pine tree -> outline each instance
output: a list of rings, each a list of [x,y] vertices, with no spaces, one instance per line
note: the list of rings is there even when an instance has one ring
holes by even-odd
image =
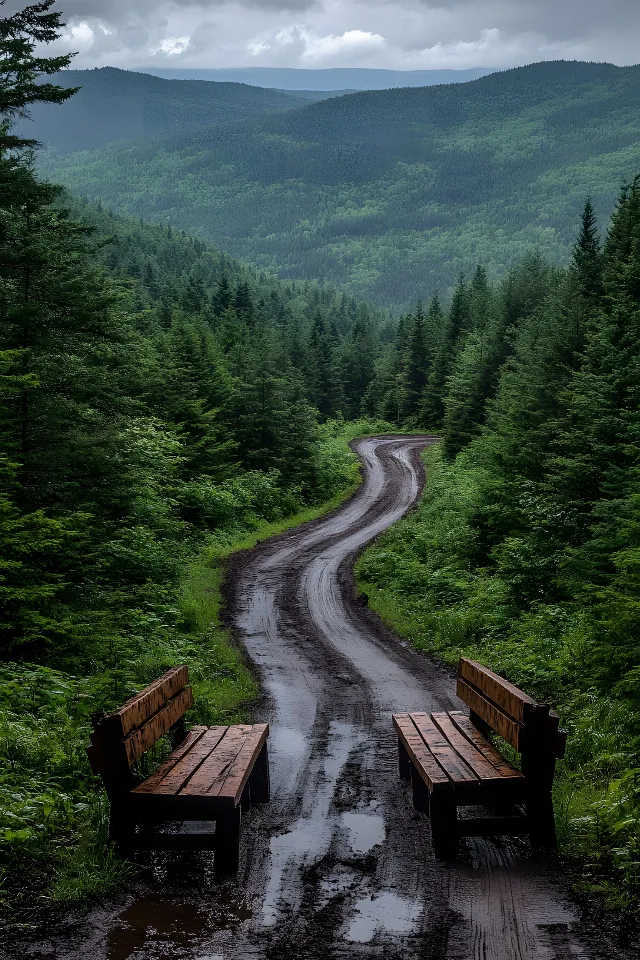
[[[35,103],[61,104],[74,95],[78,88],[67,88],[40,81],[41,77],[54,75],[69,66],[73,56],[41,57],[35,56],[36,46],[56,41],[64,25],[61,21],[61,14],[50,12],[56,0],[43,0],[7,17],[0,18],[0,134],[0,155],[3,161],[3,175],[1,184],[4,189],[11,178],[6,175],[20,172],[18,159],[21,153],[37,145],[35,141],[17,135],[10,129],[16,120],[28,117],[28,108]],[[5,6],[7,0],[0,0],[0,7]],[[7,157],[7,151],[13,151],[13,157]],[[3,189],[0,193],[6,199],[7,195]],[[28,181],[22,180],[23,185]]]
[[[444,417],[444,399],[446,388],[446,383],[454,357],[461,347],[461,342],[471,323],[469,295],[465,281],[461,277],[454,291],[450,310],[442,327],[442,336],[436,348],[431,370],[424,393],[420,420],[429,428],[436,429],[441,428]],[[439,300],[436,306],[431,308],[436,312],[439,308]]]
[[[413,418],[418,412],[430,372],[429,357],[429,347],[427,341],[427,327],[426,318],[421,304],[419,304],[414,314],[408,321],[408,330],[406,338],[406,350],[405,383],[406,396],[405,415]]]

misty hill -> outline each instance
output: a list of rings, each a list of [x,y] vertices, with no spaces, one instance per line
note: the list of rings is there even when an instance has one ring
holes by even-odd
[[[182,82],[108,67],[91,70],[65,71],[55,77],[55,82],[64,87],[81,87],[79,93],[61,109],[36,104],[32,110],[32,122],[21,122],[19,129],[43,142],[64,150],[92,149],[107,143],[122,141],[140,141],[172,133],[178,134],[223,123],[229,123],[293,108],[323,96],[305,92],[303,96],[232,82],[216,83],[197,81]]]
[[[341,282],[353,293],[391,306],[444,289],[482,260],[495,275],[535,245],[550,259],[563,260],[572,243],[584,198],[590,193],[599,212],[609,213],[622,181],[640,171],[640,67],[620,68],[605,64],[553,62],[493,74],[468,84],[357,93],[254,119],[231,128],[202,129],[157,143],[45,158],[45,171],[79,193],[105,201],[122,211],[180,226],[213,241],[227,251],[286,277],[319,278]]]
[[[487,68],[401,71],[382,69],[350,68],[299,69],[295,68],[267,68],[263,67],[216,69],[169,69],[150,67],[140,67],[142,72],[164,78],[235,82],[290,91],[351,91],[374,90],[403,87],[417,87],[441,84],[468,82],[494,72]]]

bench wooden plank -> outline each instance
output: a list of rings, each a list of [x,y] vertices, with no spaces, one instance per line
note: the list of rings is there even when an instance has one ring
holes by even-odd
[[[152,793],[156,787],[163,779],[194,746],[201,739],[208,729],[206,726],[195,726],[188,733],[186,737],[182,742],[160,766],[153,775],[146,779],[143,783],[136,787],[134,792],[141,793]]]
[[[411,713],[410,716],[418,732],[424,740],[426,745],[439,764],[455,784],[478,784],[478,777],[459,755],[441,732],[428,714],[424,713]]]
[[[253,726],[251,734],[247,736],[240,751],[227,769],[212,785],[207,792],[208,796],[223,798],[229,800],[235,805],[239,802],[244,789],[253,769],[256,760],[269,734],[269,724],[258,724]]]
[[[538,703],[518,688],[481,664],[466,658],[461,658],[459,665],[459,676],[469,684],[483,694],[511,718],[520,723],[524,722],[532,710],[548,711],[548,705]]]
[[[513,767],[508,762],[478,730],[467,716],[461,712],[450,712],[449,716],[454,724],[458,729],[492,765],[500,774],[504,778],[514,778],[523,779],[523,775]]]
[[[456,727],[448,713],[434,713],[430,717],[446,739],[454,748],[459,755],[480,780],[502,780],[501,770],[491,763],[490,759],[477,749],[475,745]]]
[[[206,728],[204,733],[178,760],[150,790],[143,790],[144,784],[135,792],[171,796],[177,795],[184,786],[206,760],[222,739],[229,728],[225,726]]]
[[[101,722],[103,726],[116,736],[124,738],[151,718],[163,706],[165,702],[172,699],[188,684],[189,676],[187,666],[180,666],[167,671],[164,675],[128,700],[117,710],[106,716]]]
[[[167,702],[163,708],[139,728],[129,735],[123,742],[128,762],[132,765],[139,758],[163,735],[193,706],[193,694],[191,688],[185,688],[172,699]]]
[[[179,796],[207,796],[213,784],[231,765],[241,750],[247,737],[253,728],[248,725],[238,725],[228,729],[227,733],[214,751],[210,753],[205,762],[201,764],[195,773],[180,790]]]
[[[469,706],[471,710],[490,726],[496,733],[517,750],[521,753],[524,743],[524,735],[525,727],[511,718],[465,681],[459,678],[457,684],[457,693],[459,698]]]
[[[438,763],[427,747],[422,738],[418,733],[409,714],[394,714],[392,720],[399,738],[403,744],[415,768],[420,774],[430,790],[439,790],[453,787],[451,779]]]

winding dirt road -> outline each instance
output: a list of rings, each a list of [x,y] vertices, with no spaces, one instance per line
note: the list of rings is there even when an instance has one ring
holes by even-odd
[[[271,720],[272,804],[252,810],[245,820],[242,867],[237,881],[220,887],[207,869],[194,864],[191,876],[158,864],[156,892],[134,900],[116,917],[96,914],[82,949],[55,950],[58,958],[94,957],[123,960],[187,957],[191,960],[312,960],[316,958],[380,958],[396,960],[564,960],[614,955],[579,941],[577,918],[552,870],[530,860],[523,845],[468,839],[457,863],[434,861],[427,818],[414,812],[408,790],[398,779],[395,741],[389,717],[393,710],[444,710],[457,706],[452,681],[445,672],[392,636],[355,597],[351,572],[356,554],[415,503],[423,481],[420,453],[431,438],[383,437],[359,441],[356,447],[363,464],[364,482],[357,495],[334,514],[266,543],[238,560],[231,574],[228,599],[230,623],[260,675],[266,696],[259,716]]]

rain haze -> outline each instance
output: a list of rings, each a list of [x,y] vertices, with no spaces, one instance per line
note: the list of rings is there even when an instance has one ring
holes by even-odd
[[[56,7],[63,11],[67,25],[62,47],[78,52],[74,66],[82,68],[101,66],[211,69],[235,67],[278,67],[311,68],[359,67],[402,70],[461,69],[476,67],[505,68],[543,60],[568,59],[631,64],[637,62],[637,37],[640,31],[640,4],[635,0],[613,0],[605,5],[598,0],[448,0],[264,0],[172,0],[66,0]],[[20,0],[9,0],[4,11],[20,9]]]

